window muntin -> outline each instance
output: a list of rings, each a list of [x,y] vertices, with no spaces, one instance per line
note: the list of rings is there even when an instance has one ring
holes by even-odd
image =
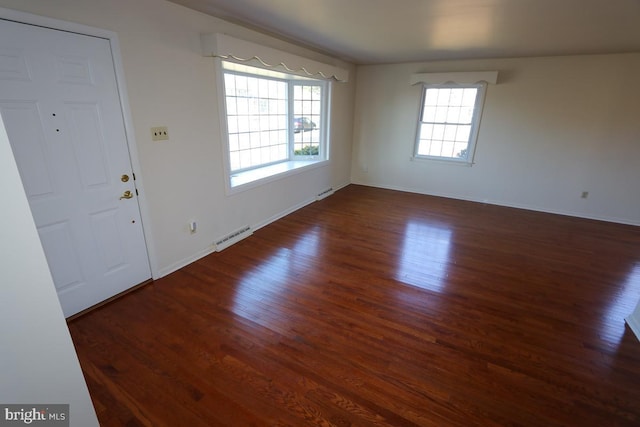
[[[314,84],[295,83],[293,87],[294,91],[293,102],[294,117],[293,122],[294,142],[294,156],[310,156],[319,155],[321,138],[322,112],[322,86]]]
[[[224,76],[227,114],[227,126],[229,142],[229,154],[230,170],[234,172],[270,164],[288,159],[287,118],[287,86],[286,82],[226,72]]]
[[[431,85],[424,86],[416,139],[415,156],[419,158],[427,158],[472,163],[486,84],[485,83],[459,85],[455,84]]]
[[[229,172],[235,174],[284,162],[299,161],[317,161],[326,159],[325,138],[325,122],[327,99],[327,83],[322,81],[246,66],[223,62],[223,70],[228,144]]]

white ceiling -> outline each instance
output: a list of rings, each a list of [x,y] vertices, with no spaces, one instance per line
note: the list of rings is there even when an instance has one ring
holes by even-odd
[[[450,59],[537,56],[594,53],[640,52],[640,0],[169,0],[176,3],[292,41],[358,64],[388,63]]]

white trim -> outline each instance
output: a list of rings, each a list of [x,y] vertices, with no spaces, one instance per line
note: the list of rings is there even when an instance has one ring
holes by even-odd
[[[225,72],[242,75],[253,75],[253,73],[246,71],[225,70],[225,64],[227,60],[219,57],[214,57],[216,89],[218,95],[219,117],[223,168],[224,172],[225,194],[228,196],[306,171],[320,167],[326,166],[330,164],[329,156],[330,144],[328,140],[330,133],[330,120],[332,85],[323,80],[313,80],[314,84],[322,87],[322,118],[325,125],[320,127],[320,155],[310,159],[290,155],[291,160],[287,160],[269,165],[255,167],[248,170],[232,173],[229,146],[228,116],[227,111],[225,80]],[[295,76],[285,74],[281,77],[264,77],[280,81],[285,81],[290,89],[299,82],[292,80]],[[291,120],[293,108],[293,90],[289,90],[288,99],[289,104],[287,117]],[[293,153],[294,141],[294,131],[290,128],[287,138],[290,149]]]
[[[591,220],[601,221],[634,226],[640,226],[640,222],[622,218],[603,216],[591,215],[587,215],[575,212],[544,208],[536,206],[485,199],[480,199],[472,197],[465,197],[448,193],[436,192],[430,192],[420,189],[408,187],[380,184],[372,182],[363,182],[355,180],[352,184],[412,193],[445,198],[486,204],[532,211],[572,217]]]
[[[84,35],[107,39],[110,44],[117,86],[132,169],[136,175],[135,184],[139,194],[137,198],[140,211],[152,278],[158,278],[160,273],[158,269],[157,256],[154,249],[154,241],[151,229],[150,211],[146,200],[135,136],[132,117],[130,111],[127,90],[117,33],[111,31],[75,23],[4,8],[0,8],[0,19],[1,19]]]
[[[267,68],[277,68],[289,73],[310,77],[335,80],[341,82],[347,82],[349,73],[347,69],[304,58],[294,54],[254,43],[219,33],[201,34],[203,56],[222,58],[226,60],[241,62],[256,62]]]
[[[146,192],[144,188],[144,180],[139,159],[131,111],[129,105],[128,93],[121,56],[121,52],[117,35],[113,32],[113,38],[109,38],[111,45],[116,79],[120,100],[128,148],[129,156],[133,171],[136,172],[135,186],[137,190],[137,198],[141,216],[144,235],[146,243],[152,278],[156,278],[158,273],[157,256],[155,249],[154,240],[151,228],[151,221],[150,210],[146,198]]]
[[[215,243],[210,246],[205,248],[190,256],[176,262],[166,267],[159,270],[158,277],[154,276],[154,279],[158,279],[168,275],[206,256],[216,252]]]
[[[255,225],[255,226],[251,228],[255,231],[268,225],[296,211],[319,200],[314,195],[314,197],[306,200],[263,221]],[[334,187],[334,193],[347,186],[351,184],[350,182],[348,183],[339,185]]]
[[[487,87],[487,83],[483,81],[475,83],[467,83],[459,86],[462,88],[475,88],[477,89],[471,122],[471,126],[467,143],[467,154],[466,158],[449,157],[445,156],[419,155],[418,150],[420,146],[420,140],[425,101],[426,94],[429,89],[443,89],[455,87],[459,83],[430,84],[424,83],[422,86],[422,94],[418,111],[418,117],[412,159],[429,160],[447,162],[451,164],[464,164],[471,167],[474,163],[474,159],[486,95]],[[438,122],[434,124],[442,125],[447,124],[444,122]]]
[[[300,160],[294,161],[286,161],[267,166],[233,174],[230,178],[230,186],[228,194],[233,194],[271,182],[281,179],[306,171],[320,167],[329,165],[329,160],[322,160],[306,161]],[[233,184],[234,178],[237,183]]]
[[[189,257],[183,259],[167,267],[160,270],[159,276],[154,278],[158,279],[174,272],[198,260],[216,252],[216,246],[214,242],[210,246]],[[317,201],[315,196],[312,198],[308,199],[289,208],[263,221],[261,221],[255,225],[250,227],[253,232],[254,232],[290,214],[300,209]],[[336,192],[352,183],[348,182],[340,185],[334,186],[334,191]]]
[[[419,73],[410,75],[409,84],[414,85],[419,83],[432,84],[445,84],[449,83],[462,84],[473,84],[481,82],[485,82],[491,84],[497,84],[498,75],[498,71],[476,71],[472,72],[456,72],[434,73]]]

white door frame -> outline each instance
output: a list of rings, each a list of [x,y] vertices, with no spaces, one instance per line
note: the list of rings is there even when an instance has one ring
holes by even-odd
[[[120,106],[122,111],[127,143],[131,164],[136,177],[135,185],[139,193],[136,199],[139,205],[144,235],[153,280],[159,278],[157,258],[154,247],[148,206],[146,199],[137,149],[133,124],[129,104],[118,38],[115,32],[75,23],[4,8],[0,8],[0,18],[21,23],[28,24],[85,35],[107,39],[110,43],[116,78],[116,82],[120,100]]]

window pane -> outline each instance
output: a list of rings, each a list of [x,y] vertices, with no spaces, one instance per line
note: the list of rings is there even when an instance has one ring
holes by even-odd
[[[424,87],[424,102],[422,106],[417,138],[416,155],[421,156],[441,157],[447,159],[456,159],[467,160],[471,158],[473,153],[469,152],[470,146],[473,150],[474,141],[470,141],[471,136],[471,129],[474,124],[474,114],[480,114],[480,107],[476,112],[475,107],[477,97],[484,92],[484,85],[468,85],[471,87],[461,87],[453,83],[450,87]]]
[[[472,122],[473,114],[474,110],[473,107],[462,107],[460,111],[460,115],[459,120],[460,123],[470,123]]]
[[[238,135],[239,145],[239,149],[242,150],[246,150],[250,148],[250,138],[248,133],[241,133],[239,134]]]
[[[460,107],[449,107],[447,111],[447,115],[446,122],[451,123],[458,123],[458,122],[460,115]]]
[[[425,107],[424,109],[422,122],[423,121],[428,122],[434,122],[436,117],[436,107]]]
[[[441,155],[443,157],[447,157],[449,158],[454,157],[454,142],[452,141],[443,141],[443,143]]]
[[[438,93],[438,89],[427,89],[425,96],[425,101],[424,105],[427,106],[435,106],[437,105]]]
[[[251,148],[259,148],[261,142],[260,133],[256,132],[253,132],[249,134],[250,140],[250,144]]]
[[[458,142],[463,142],[467,143],[469,140],[470,133],[471,127],[470,125],[462,125],[457,127],[457,131],[455,140]]]
[[[420,135],[420,139],[430,139],[432,138],[433,130],[433,125],[431,124],[422,124],[421,127]]]
[[[238,152],[240,158],[239,165],[238,169],[242,169],[250,167],[251,163],[251,158],[250,151],[248,150],[242,150]]]
[[[236,86],[236,96],[241,96],[246,97],[247,95],[247,77],[243,76],[235,76]]]
[[[477,94],[478,89],[474,88],[467,88],[463,90],[465,91],[464,92],[462,104],[463,106],[472,107],[475,105],[475,102]]]
[[[435,140],[442,140],[444,136],[445,129],[445,125],[434,125],[433,130],[433,134],[432,138]]]
[[[276,159],[270,152],[270,145],[279,143],[277,136],[272,139],[271,130],[286,129],[286,111],[286,98],[277,98],[281,94],[286,95],[286,82],[260,78],[236,75],[227,73],[225,77],[225,90],[227,105],[229,141],[230,163],[231,170],[245,169],[267,163]],[[227,93],[227,87],[234,88],[235,93]],[[282,143],[286,144],[286,139]]]
[[[261,154],[259,149],[255,149],[257,150],[251,150],[249,151],[250,155],[250,166],[258,165],[263,163],[260,154]]]
[[[268,98],[269,96],[269,83],[268,81],[263,79],[259,79],[258,81],[259,91],[259,95],[257,95],[261,98]]]
[[[446,121],[448,107],[440,106],[436,108],[435,117],[434,121],[440,123],[442,123]]]
[[[237,107],[236,98],[234,97],[226,97],[227,114],[230,115],[236,115],[237,113]]]
[[[466,143],[456,143],[454,147],[454,152],[456,157],[461,158],[467,159],[468,157],[468,151],[467,153],[468,144]]]
[[[250,116],[244,115],[238,117],[238,132],[247,132],[250,130],[249,117]]]
[[[229,136],[229,143],[230,151],[233,152],[238,151],[239,149],[239,142],[238,135],[236,134]]]
[[[464,89],[451,89],[451,95],[449,105],[454,106],[460,106],[462,105]]]
[[[456,137],[456,134],[457,126],[453,125],[446,125],[445,128],[443,140],[448,141],[455,141]]]
[[[322,115],[322,87],[314,84],[305,84],[301,83],[294,86],[294,98],[293,102],[294,112],[293,126],[294,134],[294,155],[299,156],[315,156],[319,155],[320,138],[320,127]]]
[[[429,151],[428,155],[435,156],[441,156],[442,152],[442,148],[443,142],[441,141],[432,141]]]
[[[258,79],[254,78],[248,78],[247,81],[247,96],[252,97],[258,98],[259,97],[258,84]]]
[[[260,100],[256,98],[249,98],[248,101],[249,108],[248,109],[248,114],[252,115],[256,115],[260,113],[261,109],[265,108],[261,105],[264,105],[264,103],[260,102]]]
[[[248,102],[247,98],[237,98],[237,114],[242,115],[246,115],[249,113],[249,109]]]
[[[449,105],[449,101],[450,97],[451,89],[439,89],[438,92],[437,105],[440,106],[445,106]]]
[[[304,153],[296,155],[318,156],[321,138],[320,126],[323,115],[323,88],[325,83],[316,83],[310,80],[287,79],[284,73],[282,78],[275,76],[252,76],[233,71],[227,69],[224,73],[225,94],[228,131],[228,141],[230,168],[234,172],[266,165],[274,162],[290,160],[291,152],[304,149]],[[288,99],[290,94],[294,95],[292,99]]]
[[[237,117],[229,117],[228,120],[228,131],[230,134],[235,133],[239,132],[238,131]]]
[[[274,116],[264,115],[263,116],[259,116],[260,123],[259,125],[260,129],[266,129],[270,128],[272,124],[271,121],[272,120]]]
[[[258,132],[260,129],[260,116],[254,115],[253,115],[249,117],[249,127],[251,132]]]
[[[230,166],[231,170],[236,170],[240,169],[240,156],[238,152],[231,152],[230,155]]]
[[[429,153],[430,141],[425,141],[421,140],[418,145],[417,154],[420,155],[424,156],[429,155]]]
[[[278,94],[280,90],[279,85],[283,83],[270,80],[269,83],[269,98],[273,99],[277,99],[278,98]]]

